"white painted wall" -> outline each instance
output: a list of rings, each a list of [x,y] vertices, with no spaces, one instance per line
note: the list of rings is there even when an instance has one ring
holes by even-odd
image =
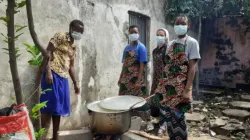
[[[120,64],[122,52],[127,42],[125,34],[128,28],[128,23],[129,17],[128,12],[129,10],[141,13],[150,17],[151,18],[150,43],[150,53],[156,45],[155,36],[156,29],[166,27],[164,17],[164,6],[165,0],[88,0],[32,0],[35,26],[39,38],[42,44],[46,46],[50,38],[57,32],[63,32],[68,31],[69,22],[75,19],[79,19],[83,21],[85,25],[85,31],[82,40],[78,44],[76,68],[77,72],[78,80],[81,86],[81,96],[75,96],[72,89],[71,98],[72,113],[71,117],[62,119],[61,129],[75,129],[88,124],[88,115],[86,107],[86,103],[91,101],[105,98],[110,96],[114,96],[118,94],[118,88],[117,83],[122,65]],[[28,61],[30,57],[26,51],[23,43],[33,44],[27,28],[24,33],[20,38],[16,45],[20,48],[22,54],[18,60],[18,66],[22,87],[26,98],[31,94],[30,90],[34,83],[34,77],[35,69],[28,65],[27,61]],[[1,103],[0,107],[4,107],[10,105],[13,101],[9,98],[14,95],[14,92],[10,72],[8,61],[8,57],[0,48],[1,57],[0,66],[0,77],[1,81],[0,86],[0,99]],[[16,23],[23,25],[27,25],[27,21],[25,7],[20,13],[16,15]],[[4,16],[6,8],[4,2],[0,6],[0,16]],[[0,24],[0,31],[5,34],[6,28],[3,24]],[[171,26],[167,26],[172,36],[173,30]],[[0,42],[0,47],[6,47],[7,45],[2,42]],[[4,38],[0,36],[0,40]]]

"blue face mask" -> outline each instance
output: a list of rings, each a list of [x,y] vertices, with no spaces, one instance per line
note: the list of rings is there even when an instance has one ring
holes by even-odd
[[[82,34],[78,32],[73,31],[72,30],[71,35],[74,40],[80,40],[82,35]]]
[[[139,34],[129,34],[129,41],[133,42],[139,40]]]
[[[188,32],[187,31],[188,26],[186,25],[176,25],[174,26],[174,30],[177,36],[178,35],[184,35]]]
[[[156,37],[157,45],[161,45],[165,43],[166,41],[166,37],[160,36],[158,36]]]

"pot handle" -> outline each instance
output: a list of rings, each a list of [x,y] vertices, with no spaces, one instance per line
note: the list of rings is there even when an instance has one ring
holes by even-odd
[[[134,109],[134,105],[135,106],[140,103],[146,100],[150,99],[150,98],[155,96],[155,94],[152,95],[136,103],[130,107],[130,110]]]
[[[88,114],[91,115],[92,115],[92,112],[94,112],[88,109]]]

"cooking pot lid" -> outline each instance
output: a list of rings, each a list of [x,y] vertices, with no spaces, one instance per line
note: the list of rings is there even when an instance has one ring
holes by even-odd
[[[136,105],[133,108],[133,109],[141,107],[146,103],[146,99],[145,101],[144,98],[130,95],[124,95],[122,96],[118,96],[107,98],[103,100],[100,101],[99,105],[103,108],[111,110],[129,110],[131,106]],[[142,101],[143,102],[139,103],[138,102]],[[137,102],[139,104],[136,104]]]
[[[125,111],[108,110],[103,108],[99,106],[100,101],[95,101],[90,103],[87,105],[87,107],[88,109],[94,112],[101,113],[121,113]]]

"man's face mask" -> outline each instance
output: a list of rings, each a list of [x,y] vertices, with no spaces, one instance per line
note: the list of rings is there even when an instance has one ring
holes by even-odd
[[[133,42],[139,40],[139,34],[129,34],[129,41]]]
[[[187,31],[188,26],[186,25],[176,25],[174,26],[174,30],[177,36],[178,35],[184,35],[188,32]]]
[[[78,32],[74,31],[71,31],[71,35],[74,40],[80,40],[82,36],[82,34]]]

